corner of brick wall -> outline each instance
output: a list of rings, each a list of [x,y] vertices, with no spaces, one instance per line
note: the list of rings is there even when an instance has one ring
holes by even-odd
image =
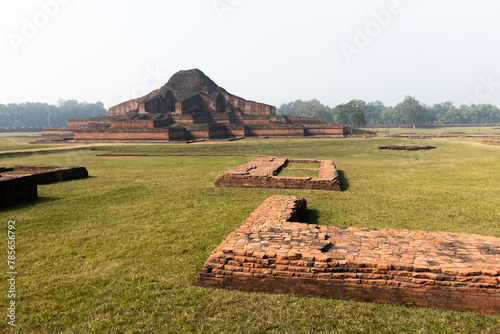
[[[476,235],[400,230],[384,230],[361,228],[347,228],[300,223],[307,207],[303,198],[276,195],[267,199],[232,233],[213,251],[198,274],[197,284],[206,287],[233,288],[248,291],[261,291],[277,293],[289,293],[361,300],[378,301],[480,311],[492,313],[500,312],[500,239]]]

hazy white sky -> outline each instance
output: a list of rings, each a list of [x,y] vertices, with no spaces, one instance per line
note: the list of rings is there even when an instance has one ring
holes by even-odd
[[[60,98],[92,102],[101,101],[108,107],[160,87],[178,70],[198,68],[228,91],[241,97],[278,106],[291,100],[316,98],[325,104],[332,106],[357,98],[368,102],[378,100],[393,106],[409,94],[426,104],[449,101],[459,105],[465,103],[491,103],[500,106],[500,1],[489,0],[365,0],[121,0],[33,0],[9,1],[1,0],[0,8],[0,103],[23,102],[43,102],[54,103]]]

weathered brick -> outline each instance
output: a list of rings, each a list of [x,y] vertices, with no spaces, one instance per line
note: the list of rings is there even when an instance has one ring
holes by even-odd
[[[293,197],[273,196],[266,201],[238,228],[211,254],[198,276],[198,283],[202,285],[222,286],[226,284],[239,288],[257,291],[272,291],[274,286],[279,286],[279,291],[286,291],[345,298],[408,302],[418,305],[500,312],[500,266],[495,252],[483,252],[484,246],[500,250],[500,242],[498,238],[436,232],[383,230],[321,226],[290,222],[300,201]],[[455,243],[460,243],[466,250],[456,250]],[[236,246],[232,252],[226,248]],[[241,251],[236,249],[245,249],[246,255]]]

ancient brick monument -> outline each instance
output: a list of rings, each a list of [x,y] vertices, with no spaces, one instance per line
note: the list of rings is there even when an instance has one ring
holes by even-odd
[[[500,239],[478,235],[402,230],[383,230],[368,228],[321,226],[301,222],[306,211],[306,202],[303,198],[275,195],[266,200],[232,233],[213,251],[198,274],[197,284],[201,286],[241,289],[240,290],[325,296],[361,300],[403,303],[444,308],[474,310],[492,313],[500,313]]]
[[[0,207],[9,206],[38,199],[38,192],[37,185],[79,179],[89,177],[88,172],[85,167],[71,167],[49,166],[17,166],[13,167],[0,167]]]
[[[335,166],[332,161],[324,160],[298,160],[273,157],[261,157],[244,164],[236,167],[224,172],[218,176],[215,182],[215,186],[224,187],[255,187],[278,188],[291,188],[341,191],[341,180]],[[280,176],[277,174],[291,162],[299,163],[319,163],[318,177],[288,177]]]
[[[195,69],[177,72],[164,86],[140,98],[124,102],[109,109],[109,116],[70,120],[67,126],[62,128],[45,128],[43,134],[47,136],[64,136],[81,141],[164,141],[210,139],[261,136],[277,137],[316,136],[344,137],[344,127],[336,124],[326,123],[322,120],[312,117],[307,117],[276,115],[276,107],[269,105],[246,100],[231,94],[216,84],[201,71]]]

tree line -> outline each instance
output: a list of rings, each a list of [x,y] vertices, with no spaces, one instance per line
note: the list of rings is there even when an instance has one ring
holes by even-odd
[[[107,111],[102,102],[91,103],[83,102],[79,102],[76,100],[67,100],[59,99],[56,105],[44,103],[31,103],[31,102],[16,104],[0,104],[0,127],[56,127],[66,125],[69,119],[83,118],[107,115]]]
[[[304,116],[314,116],[329,122],[335,122],[344,125],[350,125],[358,127],[368,124],[373,125],[409,125],[415,127],[419,125],[444,124],[473,124],[500,123],[500,110],[496,106],[489,104],[467,105],[455,106],[450,102],[438,103],[431,106],[421,103],[415,98],[407,95],[404,100],[394,106],[386,106],[380,101],[366,103],[365,101],[355,99],[331,108],[322,104],[316,99],[308,101],[298,100],[283,104],[277,110],[277,114]]]

